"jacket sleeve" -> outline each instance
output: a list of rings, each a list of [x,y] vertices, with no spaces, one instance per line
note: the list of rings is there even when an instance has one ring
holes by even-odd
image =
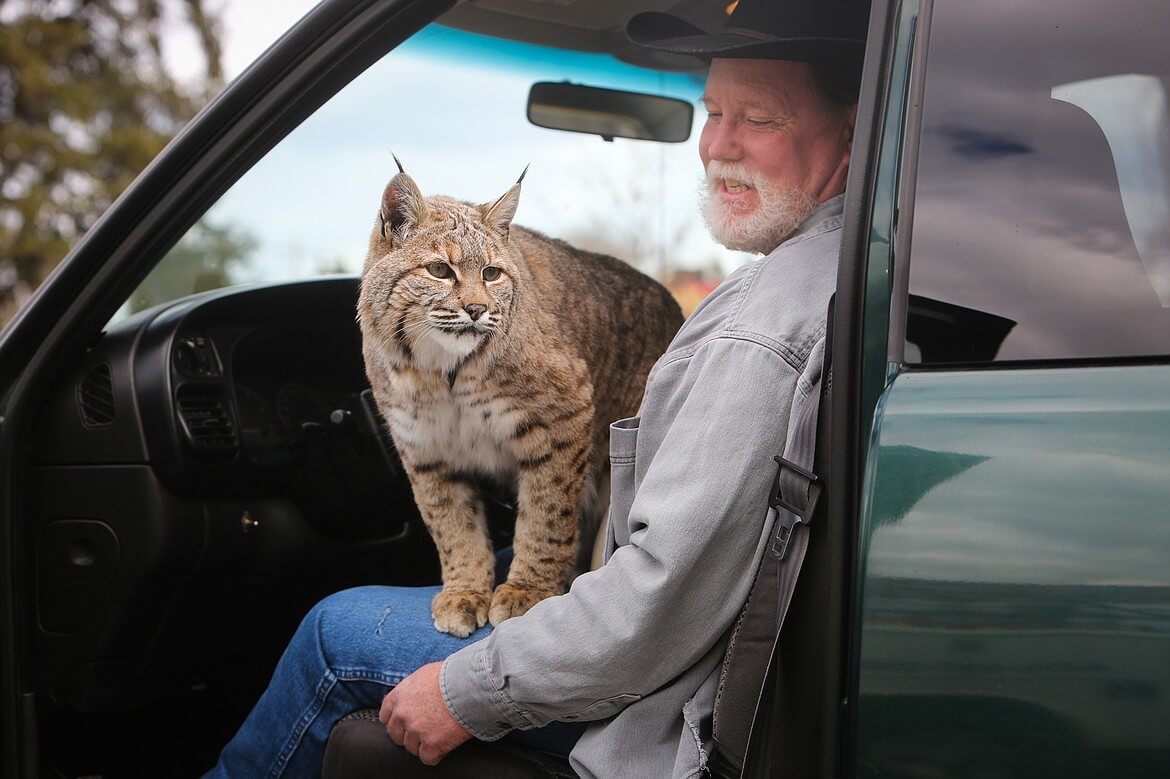
[[[557,720],[601,720],[674,679],[699,660],[726,633],[746,598],[765,539],[768,492],[776,469],[772,456],[782,453],[794,407],[809,391],[801,369],[771,344],[749,337],[719,336],[657,368],[646,397],[638,435],[638,485],[629,514],[630,539],[600,569],[578,577],[567,594],[540,602],[524,616],[505,621],[488,637],[451,655],[442,666],[441,687],[448,709],[461,724],[480,739],[494,740],[515,728],[530,729]]]

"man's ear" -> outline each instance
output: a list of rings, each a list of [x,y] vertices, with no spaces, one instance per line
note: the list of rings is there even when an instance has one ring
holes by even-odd
[[[480,210],[483,222],[492,230],[502,237],[507,238],[511,222],[515,215],[518,205],[522,182],[527,172],[527,166],[517,181],[503,196],[490,205],[485,204],[480,206]]]
[[[848,110],[845,122],[844,133],[844,151],[845,155],[844,160],[847,165],[851,160],[851,151],[854,139],[858,112],[858,103],[853,103]]]
[[[426,214],[425,201],[419,189],[411,177],[404,172],[399,172],[390,181],[383,193],[380,214],[382,237],[387,240],[404,240],[412,228],[422,222]]]

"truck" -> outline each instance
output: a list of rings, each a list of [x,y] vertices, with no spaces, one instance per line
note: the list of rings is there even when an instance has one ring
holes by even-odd
[[[210,767],[255,700],[297,622],[317,599],[350,585],[435,583],[438,567],[404,475],[370,402],[354,317],[359,265],[394,152],[426,193],[488,201],[531,164],[516,221],[623,258],[694,300],[747,257],[711,248],[691,197],[699,171],[694,141],[705,63],[637,48],[624,37],[624,22],[638,10],[668,11],[714,31],[729,13],[725,3],[672,0],[579,3],[524,0],[324,0],[205,108],[82,238],[0,337],[0,775],[16,777],[195,776]],[[810,551],[758,709],[743,777],[1164,777],[1170,775],[1170,96],[1170,7],[1159,0],[873,0],[831,326],[832,380],[822,512],[810,526]],[[496,546],[509,545],[511,497],[491,492],[487,513]]]

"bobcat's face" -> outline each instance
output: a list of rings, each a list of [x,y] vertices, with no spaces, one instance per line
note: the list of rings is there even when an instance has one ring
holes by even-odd
[[[373,235],[363,277],[359,310],[364,329],[386,344],[394,344],[417,368],[448,372],[508,327],[518,276],[516,266],[507,253],[508,229],[519,187],[510,190],[512,205],[501,225],[500,203],[478,207],[441,197],[424,200],[408,176],[400,174],[389,184]]]
[[[461,225],[464,229],[446,232],[432,228],[421,232],[436,234],[432,237],[424,234],[411,241],[416,247],[404,247],[400,253],[409,256],[409,268],[403,277],[404,293],[413,300],[413,318],[419,323],[419,335],[425,330],[437,341],[449,343],[460,351],[503,330],[513,301],[516,269],[512,262],[477,225]]]

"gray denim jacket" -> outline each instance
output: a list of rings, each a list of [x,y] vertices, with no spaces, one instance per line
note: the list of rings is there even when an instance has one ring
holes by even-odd
[[[789,430],[822,367],[826,306],[835,287],[843,195],[823,203],[794,236],[767,256],[735,271],[691,315],[650,373],[640,415],[611,425],[612,492],[605,566],[579,577],[565,595],[543,601],[522,617],[504,622],[488,637],[447,658],[441,672],[442,695],[453,716],[479,739],[495,740],[513,729],[532,729],[556,720],[593,722],[570,756],[576,773],[589,777],[691,777],[702,773],[710,746],[711,714],[727,632],[745,600],[769,530],[767,495],[776,467],[771,457],[784,451]]]

